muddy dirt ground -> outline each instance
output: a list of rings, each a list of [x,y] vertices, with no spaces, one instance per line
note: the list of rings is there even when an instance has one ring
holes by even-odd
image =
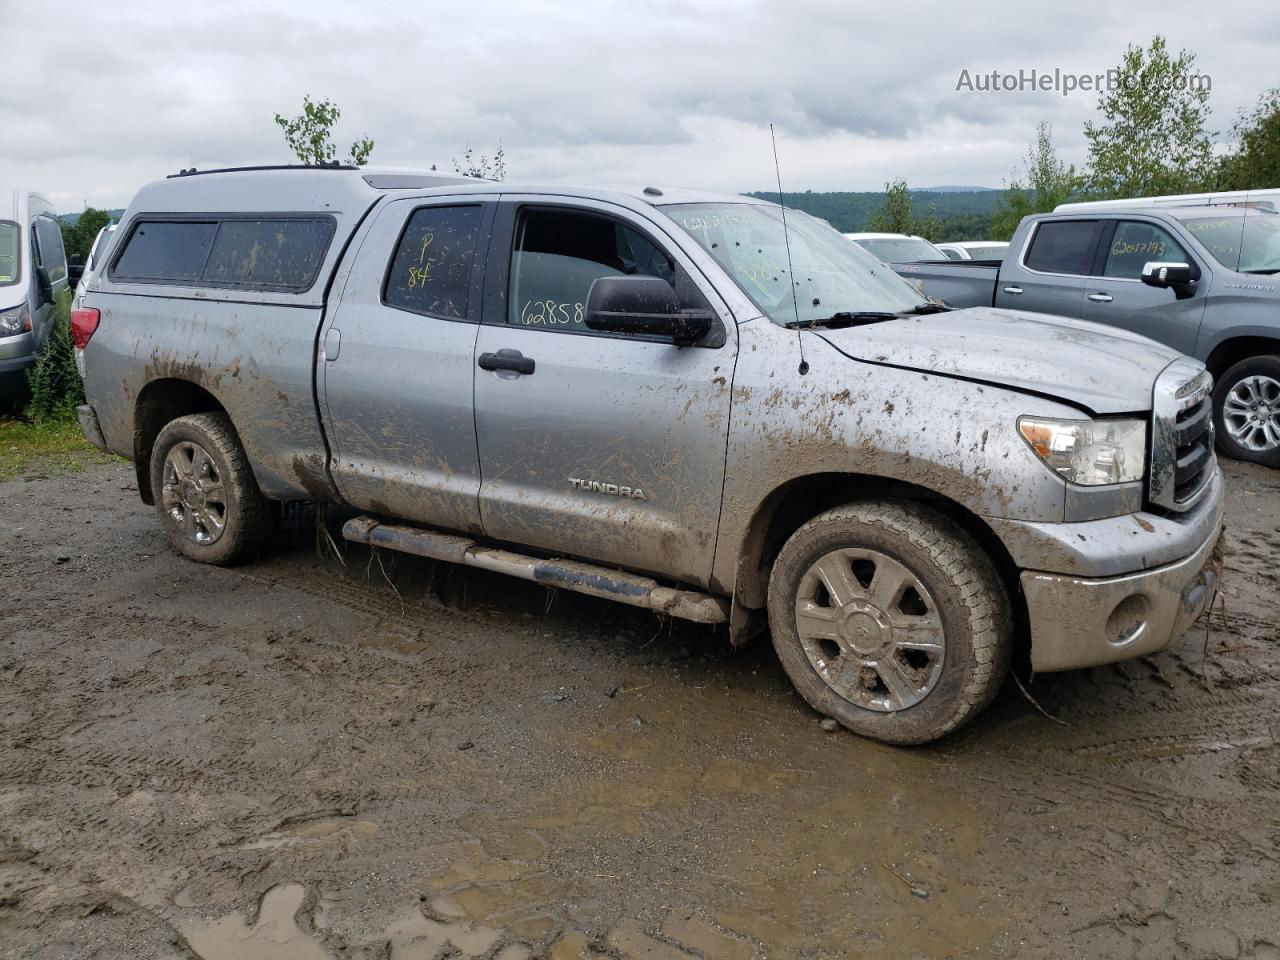
[[[1231,464],[1226,606],[1163,654],[1103,669],[1036,678],[1030,689],[1051,722],[1008,684],[994,707],[959,735],[928,749],[899,750],[823,730],[791,690],[766,641],[732,652],[719,632],[505,579],[347,547],[344,563],[317,555],[312,517],[300,512],[260,562],[230,571],[189,564],[167,549],[152,511],[137,500],[131,468],[114,462],[71,475],[31,475],[0,486],[0,957],[259,959],[468,957],[647,958],[1280,957],[1280,473]]]

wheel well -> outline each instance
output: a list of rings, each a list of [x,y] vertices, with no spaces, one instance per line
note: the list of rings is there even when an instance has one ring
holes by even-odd
[[[154,504],[154,497],[150,482],[151,452],[159,432],[172,420],[189,414],[215,411],[225,413],[225,408],[209,391],[189,381],[177,379],[160,379],[149,382],[142,390],[135,405],[134,424],[134,462],[140,496],[146,504]]]
[[[981,518],[953,500],[911,483],[879,477],[853,474],[819,474],[792,480],[770,493],[757,509],[743,542],[734,585],[734,602],[748,608],[760,610],[765,607],[770,569],[785,541],[804,523],[828,509],[860,499],[908,500],[925,505],[951,520],[972,536],[990,557],[1009,595],[1015,614],[1015,632],[1020,637],[1026,637],[1026,610],[1020,587],[1019,570],[1001,541]]]
[[[1255,356],[1273,354],[1280,355],[1280,339],[1263,337],[1240,337],[1225,341],[1217,345],[1206,360],[1206,366],[1216,381],[1231,367],[1242,360]]]

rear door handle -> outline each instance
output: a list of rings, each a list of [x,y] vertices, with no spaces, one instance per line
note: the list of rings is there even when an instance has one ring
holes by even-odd
[[[1002,292],[1013,295],[1019,295],[1023,293],[1023,289],[1018,286],[1005,286]]]
[[[524,357],[518,350],[508,349],[501,349],[494,353],[482,353],[478,359],[478,366],[482,369],[488,371],[509,371],[523,375],[533,374],[535,370],[535,359]]]
[[[330,327],[326,332],[323,343],[323,351],[325,360],[329,362],[335,361],[339,356],[341,340],[341,332],[336,328]]]
[[[1113,298],[1111,295],[1104,293],[1096,293],[1088,295],[1087,299],[1093,302],[1104,303],[1112,302]]]

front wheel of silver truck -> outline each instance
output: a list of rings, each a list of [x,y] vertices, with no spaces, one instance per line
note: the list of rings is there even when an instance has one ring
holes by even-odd
[[[269,502],[261,494],[235,430],[225,414],[209,412],[184,416],[173,420],[161,430],[152,449],[151,482],[155,503],[166,531],[174,546],[193,561],[217,565],[229,565],[247,558],[256,551],[271,528]]]
[[[1012,621],[1009,598],[987,554],[971,536],[943,516],[909,502],[858,502],[832,509],[807,522],[788,539],[773,565],[768,592],[769,621],[776,651],[795,688],[812,707],[856,733],[894,744],[923,744],[948,734],[980,712],[994,698],[1008,670],[1012,647]]]

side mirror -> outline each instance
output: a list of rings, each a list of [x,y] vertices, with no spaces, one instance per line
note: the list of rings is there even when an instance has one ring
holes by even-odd
[[[1173,288],[1187,285],[1196,281],[1198,273],[1191,264],[1183,262],[1158,262],[1154,261],[1145,263],[1142,272],[1141,279],[1144,284],[1158,288]]]
[[[52,282],[46,268],[39,266],[36,270],[36,277],[39,295],[41,304],[51,304],[55,302]]]
[[[585,315],[585,325],[592,330],[632,335],[668,337],[677,345],[689,345],[701,339],[710,331],[713,318],[711,312],[682,310],[671,285],[661,278],[645,276],[612,276],[594,279],[588,293]]]

